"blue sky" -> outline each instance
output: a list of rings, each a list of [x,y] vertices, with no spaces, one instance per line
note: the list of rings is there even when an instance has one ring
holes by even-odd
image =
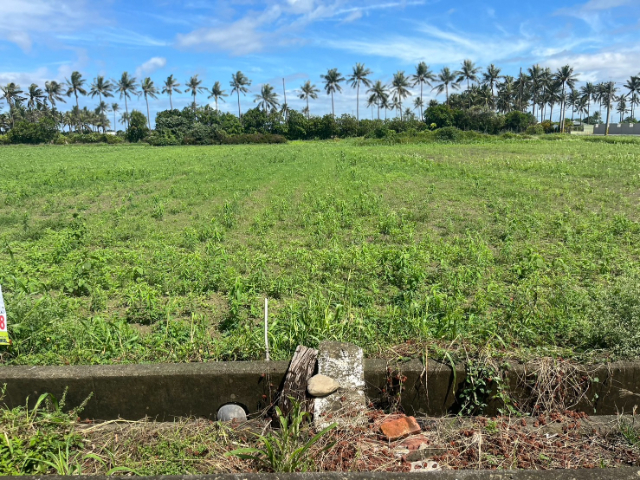
[[[574,65],[582,80],[623,80],[640,72],[640,0],[539,1],[467,1],[449,2],[434,0],[233,0],[227,1],[205,0],[105,0],[98,2],[79,0],[1,0],[0,5],[0,83],[14,81],[25,87],[34,82],[43,85],[45,80],[63,80],[74,70],[79,70],[90,80],[99,73],[114,79],[126,70],[140,78],[148,75],[159,85],[172,73],[183,83],[192,75],[199,74],[208,88],[218,79],[226,89],[232,73],[241,69],[252,81],[251,93],[241,99],[243,110],[254,106],[253,96],[263,83],[273,83],[282,94],[282,78],[286,79],[288,103],[299,110],[305,105],[297,97],[297,90],[308,78],[322,88],[319,75],[336,66],[345,76],[356,62],[364,62],[373,72],[372,78],[388,81],[398,69],[411,74],[418,62],[425,61],[436,71],[446,65],[455,68],[467,57],[484,66],[494,62],[510,75],[535,63],[554,68],[567,63]],[[336,100],[336,113],[355,113],[355,91],[348,88]],[[323,114],[330,111],[330,99],[323,93],[311,105],[311,113]],[[162,96],[151,102],[152,113],[168,108],[168,97]],[[174,96],[174,105],[181,107],[190,103],[187,95]],[[234,99],[227,99],[220,109],[235,111]],[[95,107],[96,101],[83,97],[81,106]],[[136,99],[132,105],[142,110],[144,103]]]

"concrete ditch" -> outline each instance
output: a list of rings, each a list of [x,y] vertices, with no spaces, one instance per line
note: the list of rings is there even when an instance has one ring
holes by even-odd
[[[441,471],[426,473],[392,473],[388,472],[354,473],[303,473],[281,474],[236,474],[185,476],[163,476],[135,477],[141,480],[421,480],[429,480],[433,479],[444,480],[637,480],[640,476],[640,468],[621,468],[617,469],[568,470],[524,471]],[[78,480],[102,480],[132,477],[75,476],[69,477],[50,475],[48,476],[28,476],[20,477],[26,480],[64,480],[72,478]]]
[[[59,398],[67,387],[67,406],[77,406],[89,395],[94,394],[82,416],[98,420],[126,419],[137,420],[146,417],[166,422],[172,418],[194,416],[215,419],[218,408],[227,403],[238,403],[250,413],[260,412],[270,404],[287,370],[288,362],[216,362],[212,363],[50,367],[46,366],[17,366],[0,368],[0,384],[6,384],[4,402],[10,409],[24,404],[27,398],[33,404],[41,393],[51,393]],[[418,361],[390,364],[384,360],[369,359],[364,362],[366,394],[372,402],[383,402],[391,397],[401,380],[402,390],[399,402],[407,414],[425,416],[442,416],[450,413],[456,402],[456,396],[465,381],[465,365],[458,365],[454,368],[430,359],[427,369]],[[591,368],[583,377],[591,379],[574,409],[592,415],[610,415],[624,412],[629,414],[640,401],[640,362],[618,362]],[[526,366],[514,365],[505,372],[505,383],[514,399],[530,395],[529,387],[523,380],[527,373]],[[488,407],[486,414],[493,415],[501,405],[494,401]]]

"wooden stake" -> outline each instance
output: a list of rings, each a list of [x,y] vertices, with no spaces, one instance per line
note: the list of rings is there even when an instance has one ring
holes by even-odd
[[[268,338],[268,298],[265,298],[265,307],[264,328],[264,334],[266,350],[266,361],[270,361],[269,339]]]

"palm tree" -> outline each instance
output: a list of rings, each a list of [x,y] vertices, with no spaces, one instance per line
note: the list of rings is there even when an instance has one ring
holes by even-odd
[[[240,106],[240,92],[244,95],[248,92],[248,88],[251,84],[251,80],[246,77],[241,71],[237,71],[239,72],[232,74],[232,80],[229,85],[232,87],[231,94],[236,93],[238,102],[239,118],[242,118]]]
[[[82,78],[82,74],[78,71],[74,71],[71,75],[70,79],[66,79],[67,87],[68,87],[67,96],[75,95],[76,102],[76,106],[79,108],[78,94],[83,95],[87,95],[87,91],[84,87],[86,80]]]
[[[309,79],[305,84],[301,86],[301,92],[302,92],[299,96],[300,99],[306,100],[307,108],[307,119],[309,119],[309,99],[317,99],[318,97],[317,93],[320,91],[313,83],[312,85]]]
[[[582,98],[586,100],[587,106],[587,118],[591,119],[590,118],[590,105],[592,100],[596,95],[597,92],[596,87],[593,83],[587,82],[581,89]]]
[[[450,67],[444,67],[441,71],[437,76],[436,80],[440,82],[439,84],[435,86],[432,90],[436,90],[437,94],[446,93],[446,100],[447,106],[449,103],[449,85],[453,89],[459,89],[459,84],[456,80],[457,75],[448,68]]]
[[[103,97],[108,98],[113,96],[112,92],[114,87],[112,83],[104,78],[104,76],[97,76],[92,85],[89,94],[93,99],[95,96],[99,96],[100,105],[102,103]],[[101,113],[105,113],[102,110]]]
[[[189,80],[185,85],[185,93],[188,92],[193,96],[193,110],[195,114],[196,108],[196,97],[197,93],[207,90],[201,86],[202,80],[199,79],[197,74],[192,76]]]
[[[631,117],[635,118],[634,112],[634,108],[636,101],[636,97],[639,92],[640,94],[640,76],[632,76],[625,84],[623,87],[629,90],[629,95],[631,99]]]
[[[364,84],[367,88],[371,86],[371,81],[367,77],[372,74],[370,69],[366,68],[364,64],[357,63],[353,68],[352,73],[347,80],[352,88],[356,88],[357,92],[357,120],[359,120],[359,92],[360,84]]]
[[[87,91],[84,87],[86,80],[82,78],[82,74],[78,71],[74,71],[71,75],[70,79],[66,79],[67,87],[67,96],[71,96],[72,94],[75,96],[76,102],[77,111],[79,111],[79,95],[87,95]],[[79,130],[79,124],[78,127]]]
[[[416,73],[411,76],[411,81],[413,82],[413,86],[420,85],[420,115],[421,121],[423,118],[423,85],[432,86],[431,82],[437,80],[433,72],[431,72],[430,67],[424,62],[420,62],[416,68]]]
[[[416,98],[414,101],[414,109],[419,111],[422,112],[422,109],[424,105],[422,98],[418,97],[416,97]]]
[[[13,128],[15,124],[14,108],[27,98],[20,96],[23,92],[18,85],[13,82],[9,82],[6,86],[0,86],[0,90],[2,93],[1,99],[5,99],[9,106],[9,112],[11,119]]]
[[[261,92],[255,95],[254,102],[258,102],[258,108],[262,109],[265,112],[271,112],[276,111],[279,104],[277,99],[278,95],[277,94],[272,86],[268,84],[264,84],[261,88]]]
[[[531,92],[533,104],[532,103],[533,112],[532,112],[535,117],[535,107],[538,102],[538,98],[542,90],[542,86],[546,80],[545,70],[537,64],[528,69],[528,81]]]
[[[28,108],[33,109],[42,105],[43,101],[46,97],[44,93],[41,88],[40,89],[36,83],[32,83],[29,88],[27,92],[27,104]]]
[[[334,92],[342,92],[341,82],[345,81],[345,79],[339,72],[337,68],[333,68],[328,70],[327,74],[321,76],[325,84],[325,90],[328,95],[331,95],[332,107],[332,114],[335,120],[334,97]]]
[[[150,120],[150,114],[148,101],[148,97],[156,99],[159,92],[157,88],[154,83],[149,76],[142,81],[141,85],[141,89],[143,96],[144,94],[147,109],[147,113],[148,125],[149,129],[151,129]]]
[[[606,82],[600,84],[599,89],[599,97],[601,104],[605,104],[607,107],[606,122],[606,126],[605,135],[609,136],[610,116],[612,101],[614,100],[617,89],[614,81]]]
[[[62,96],[64,94],[63,89],[63,85],[54,80],[55,81],[49,81],[45,82],[45,91],[47,98],[53,107],[55,107],[57,101],[62,101],[60,102],[66,103]]]
[[[377,111],[378,121],[380,118],[380,108],[384,108],[387,103],[388,97],[387,87],[379,80],[366,92],[370,94],[369,103],[377,106]]]
[[[477,75],[481,69],[476,66],[474,62],[468,59],[463,61],[462,65],[460,70],[455,72],[456,75],[458,75],[458,83],[466,79],[467,83],[467,91],[470,87],[470,82],[474,82],[478,81]]]
[[[183,92],[177,88],[182,84],[179,84],[172,74],[165,81],[162,91],[163,94],[168,94],[170,99],[170,107],[173,111],[172,96],[173,92],[180,93]]]
[[[572,89],[576,88],[574,87],[577,80],[577,76],[575,75],[573,67],[566,65],[559,68],[555,74],[554,79],[562,85],[562,93],[561,116],[561,122],[560,131],[564,133],[565,119],[565,109],[566,105],[565,96],[565,89],[567,86]]]
[[[131,94],[138,95],[137,91],[138,85],[135,77],[130,77],[128,72],[125,71],[117,82],[116,85],[116,91],[120,93],[120,98],[124,97],[125,103],[125,114],[122,118],[126,119],[127,125],[127,129],[129,126],[128,122],[129,120],[128,104],[127,100],[131,98]]]
[[[489,85],[491,89],[492,96],[495,96],[494,91],[494,86],[501,77],[501,69],[497,67],[493,64],[490,64],[487,68],[485,72],[482,74],[484,83]]]
[[[621,95],[615,98],[618,100],[617,111],[620,115],[620,123],[622,123],[624,115],[624,114],[628,112],[629,110],[627,107],[626,99],[625,95]]]
[[[402,103],[403,99],[411,95],[411,92],[407,89],[411,85],[408,77],[406,77],[404,71],[399,71],[394,74],[390,89],[392,93],[393,97],[399,104],[399,108],[402,121]]]
[[[218,110],[218,101],[220,100],[224,102],[224,101],[223,97],[227,97],[226,91],[222,89],[221,85],[219,81],[216,81],[210,91],[211,95],[207,98],[214,98],[215,100],[215,107],[217,112]]]
[[[116,130],[116,124],[117,126],[116,119],[116,111],[117,113],[120,109],[118,103],[112,103],[110,106],[110,110],[113,112],[114,116],[114,124],[113,122],[114,133]]]

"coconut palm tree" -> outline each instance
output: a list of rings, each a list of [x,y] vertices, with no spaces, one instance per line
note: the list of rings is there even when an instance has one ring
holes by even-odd
[[[401,116],[402,121],[402,103],[403,99],[411,95],[411,91],[407,88],[411,86],[411,84],[408,77],[406,77],[404,71],[399,71],[394,74],[390,89],[391,92],[394,99],[398,101],[399,105],[399,109]]]
[[[348,83],[352,88],[356,88],[357,92],[357,120],[359,120],[359,92],[361,83],[367,87],[371,87],[371,81],[367,77],[372,74],[370,69],[366,68],[364,64],[357,63],[353,68],[352,73],[347,79]]]
[[[538,103],[538,100],[542,90],[542,87],[547,80],[546,76],[545,71],[540,65],[536,64],[528,69],[528,85],[531,93],[533,104],[532,103],[533,114],[535,117],[535,108]]]
[[[308,80],[305,84],[301,86],[301,94],[298,95],[300,99],[306,100],[307,112],[307,119],[309,119],[309,99],[317,99],[319,95],[317,95],[320,90],[313,84]]]
[[[258,102],[258,108],[263,110],[265,112],[271,112],[276,111],[279,104],[277,98],[278,96],[274,89],[274,87],[269,84],[264,84],[261,88],[260,93],[255,95],[254,102]]]
[[[199,79],[197,74],[192,76],[189,80],[185,85],[185,93],[188,92],[193,96],[193,110],[195,115],[196,107],[196,94],[207,90],[201,86],[202,80]]]
[[[120,109],[118,103],[112,103],[110,106],[110,110],[112,111],[114,115],[114,119],[113,126],[114,131],[116,131],[116,125],[117,127],[116,118],[116,114]]]
[[[457,82],[459,83],[466,79],[467,83],[467,91],[470,87],[470,82],[474,82],[478,81],[478,75],[480,68],[476,66],[474,62],[468,59],[467,59],[462,62],[461,69],[454,73],[459,76]]]
[[[13,82],[9,82],[6,86],[0,86],[0,91],[2,95],[0,99],[5,99],[9,106],[9,114],[11,118],[12,128],[15,126],[15,117],[14,108],[27,98],[20,96],[23,92],[18,85]]]
[[[431,82],[436,80],[435,74],[431,71],[429,66],[424,62],[420,62],[416,67],[416,73],[411,76],[411,81],[413,82],[413,86],[420,85],[420,119],[423,120],[423,113],[422,109],[423,101],[423,85],[432,86]]]
[[[418,97],[416,97],[414,101],[414,110],[420,111],[422,116],[422,111],[424,104],[422,98]]]
[[[241,71],[237,71],[239,72],[232,74],[232,79],[229,85],[232,87],[231,94],[236,93],[237,95],[239,118],[242,118],[240,106],[240,92],[245,96],[248,91],[248,87],[251,86],[251,80],[246,77]]]
[[[40,87],[36,84],[32,83],[29,88],[27,92],[27,105],[29,109],[33,109],[42,105],[43,105],[43,101],[46,97],[46,96]]]
[[[561,120],[560,131],[564,133],[565,119],[565,107],[566,109],[565,93],[566,87],[570,87],[569,88],[574,90],[577,79],[577,77],[572,66],[566,65],[559,68],[554,75],[554,79],[561,84],[562,88]]]
[[[110,81],[106,80],[104,76],[97,76],[92,84],[89,93],[89,95],[93,98],[98,95],[100,104],[103,104],[103,98],[114,97],[112,92],[114,87]],[[100,112],[104,115],[104,110]]]
[[[634,107],[636,103],[636,98],[640,91],[640,76],[631,76],[629,80],[625,83],[623,87],[629,91],[629,95],[631,100],[631,117],[635,118],[634,111]]]
[[[588,82],[583,86],[581,87],[580,91],[582,95],[582,98],[586,100],[587,108],[587,118],[590,118],[590,106],[591,102],[594,98],[597,92],[596,87],[592,82]]]
[[[497,98],[496,105],[499,112],[506,114],[514,109],[517,96],[516,79],[511,76],[505,76],[503,82],[498,85],[497,92]]]
[[[610,117],[612,103],[616,97],[617,89],[613,80],[608,82],[604,82],[599,85],[599,91],[598,93],[599,99],[602,105],[606,105],[607,109],[606,120],[606,126],[605,135],[609,135]]]
[[[55,107],[57,101],[62,101],[60,102],[66,103],[62,95],[64,95],[63,89],[63,85],[54,80],[45,82],[45,89],[46,97],[53,107]]]
[[[128,122],[129,120],[128,104],[127,100],[130,99],[132,94],[138,95],[137,89],[138,85],[135,77],[130,77],[128,72],[125,71],[122,75],[120,79],[116,83],[116,91],[120,94],[120,98],[124,97],[125,103],[125,114],[127,114],[123,116],[127,123],[127,129],[129,126]]]
[[[339,72],[337,68],[327,70],[327,74],[321,76],[325,84],[325,90],[328,95],[331,95],[332,109],[332,114],[335,120],[334,95],[335,92],[342,93],[342,88],[340,84],[346,79]]]
[[[616,97],[618,103],[616,111],[620,114],[620,123],[622,123],[623,119],[625,113],[629,112],[629,110],[627,106],[626,97],[625,95],[620,95]]]
[[[482,78],[484,83],[489,85],[491,89],[492,96],[495,96],[494,87],[498,81],[501,77],[501,69],[497,67],[493,64],[490,64],[486,69],[486,71],[482,74]]]
[[[226,91],[222,89],[221,85],[219,81],[216,81],[210,91],[211,95],[207,98],[214,98],[215,100],[215,107],[217,112],[218,110],[218,104],[219,100],[223,101],[224,103],[224,98],[222,97],[227,97]]]
[[[449,103],[449,87],[451,86],[452,89],[459,89],[459,82],[456,81],[457,75],[448,68],[450,67],[444,67],[441,71],[437,76],[436,80],[441,83],[434,86],[432,90],[436,90],[437,94],[442,94],[440,93],[445,92],[446,96],[446,100],[447,106]]]
[[[141,91],[144,96],[146,104],[147,110],[148,127],[151,129],[150,120],[150,115],[148,99],[150,97],[156,99],[159,92],[153,81],[152,81],[150,77],[146,77],[141,84]]]
[[[173,111],[172,96],[173,92],[179,93],[183,92],[178,88],[181,84],[177,82],[172,73],[165,81],[162,90],[162,94],[168,94],[170,101],[170,107]]]
[[[71,75],[70,79],[66,79],[67,89],[67,96],[75,95],[76,105],[79,110],[79,95],[87,95],[87,91],[84,87],[86,80],[82,78],[82,74],[78,71],[74,71]]]
[[[380,118],[380,108],[385,108],[386,103],[387,105],[388,95],[387,86],[383,84],[379,79],[373,85],[366,93],[370,93],[369,102],[370,103],[377,106],[377,113],[378,121]]]

